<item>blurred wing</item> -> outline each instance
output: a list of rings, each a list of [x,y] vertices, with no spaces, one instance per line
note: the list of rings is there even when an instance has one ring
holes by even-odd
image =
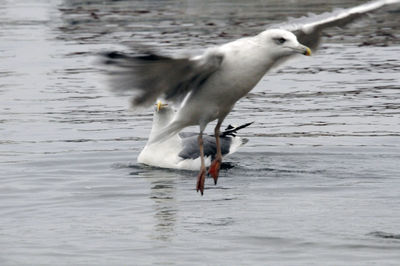
[[[400,0],[382,0],[378,1],[374,1],[351,8],[338,10],[331,12],[319,15],[296,19],[289,25],[281,25],[281,27],[294,33],[297,37],[299,42],[313,49],[318,47],[321,32],[325,29],[332,27],[341,27],[368,13],[378,9],[389,4],[400,3]]]
[[[214,50],[210,50],[203,55],[195,58],[175,58],[153,54],[137,55],[133,55],[117,52],[110,52],[102,54],[104,64],[108,66],[107,71],[109,75],[112,90],[118,93],[133,95],[132,103],[134,107],[141,107],[150,105],[156,101],[156,99],[161,97],[171,102],[178,103],[183,100],[188,92],[199,89],[204,82],[219,68],[223,59],[223,55]]]

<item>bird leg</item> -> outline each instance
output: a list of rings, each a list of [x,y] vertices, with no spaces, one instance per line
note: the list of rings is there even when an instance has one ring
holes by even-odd
[[[209,168],[208,173],[213,177],[215,185],[216,183],[217,185],[218,175],[219,177],[219,172],[222,160],[222,155],[220,143],[220,127],[222,123],[222,121],[218,121],[214,131],[214,133],[216,141],[216,154],[215,158],[211,164]]]
[[[206,169],[204,159],[203,139],[203,134],[201,131],[198,137],[198,143],[200,151],[201,162],[201,166],[200,171],[197,178],[197,183],[196,187],[197,193],[200,189],[201,195],[203,195],[204,189],[205,177],[206,173]]]

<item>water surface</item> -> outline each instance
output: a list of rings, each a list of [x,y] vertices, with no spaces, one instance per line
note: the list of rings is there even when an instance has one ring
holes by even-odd
[[[255,121],[241,133],[251,141],[227,160],[235,167],[222,171],[217,187],[208,179],[204,197],[195,192],[195,172],[158,169],[136,164],[136,158],[146,141],[151,125],[151,109],[138,115],[129,110],[129,100],[111,95],[95,62],[95,53],[110,49],[122,49],[136,45],[152,46],[166,54],[184,51],[194,51],[259,32],[271,24],[284,22],[287,18],[328,11],[336,7],[350,7],[363,1],[236,1],[134,1],[64,1],[7,1],[0,4],[0,198],[0,265],[269,265],[397,265],[399,261],[400,188],[400,111],[400,49],[399,6],[385,9],[344,29],[332,29],[326,33],[320,50],[311,57],[300,57],[269,73],[246,98],[241,99],[225,123],[237,124]]]

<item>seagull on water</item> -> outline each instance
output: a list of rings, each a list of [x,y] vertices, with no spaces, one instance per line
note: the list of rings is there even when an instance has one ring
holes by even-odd
[[[220,130],[222,123],[234,106],[236,102],[247,94],[271,68],[276,66],[294,55],[311,55],[311,49],[315,49],[318,45],[321,33],[325,29],[331,27],[342,26],[365,14],[388,4],[399,3],[400,0],[381,0],[371,2],[348,9],[331,12],[316,16],[305,22],[297,21],[293,23],[266,30],[255,36],[242,38],[219,46],[206,49],[203,54],[191,57],[177,57],[163,56],[152,53],[138,55],[118,52],[111,52],[103,53],[105,65],[112,66],[110,73],[111,86],[115,91],[132,93],[132,106],[137,107],[143,107],[151,105],[159,98],[163,98],[177,106],[177,110],[168,124],[150,137],[149,144],[155,145],[175,135],[187,126],[199,125],[199,132],[197,138],[200,156],[200,171],[197,178],[196,189],[203,195],[206,170],[203,133],[208,123],[217,120],[214,132],[216,147],[216,153],[208,171],[216,183],[218,178],[222,157]]]
[[[148,142],[139,155],[137,161],[140,163],[152,166],[166,168],[192,170],[198,170],[201,164],[200,159],[200,154],[197,143],[197,133],[193,132],[180,132],[160,142],[154,143]],[[220,140],[222,156],[226,156],[236,152],[242,146],[248,142],[248,138],[242,138],[236,135],[237,131],[252,124],[253,123],[247,123],[237,127],[229,125],[220,135]],[[158,101],[154,112],[152,128],[150,134],[150,139],[166,126],[173,118],[175,114],[175,110],[169,105]],[[216,155],[216,144],[214,136],[205,134],[203,137],[204,145],[204,158],[207,168]]]

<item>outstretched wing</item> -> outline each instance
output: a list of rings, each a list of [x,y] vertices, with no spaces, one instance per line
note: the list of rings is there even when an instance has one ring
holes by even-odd
[[[189,92],[199,89],[204,82],[219,68],[223,59],[223,55],[215,50],[210,50],[203,55],[193,58],[175,58],[153,54],[135,55],[117,52],[102,53],[103,63],[110,66],[107,71],[109,75],[111,88],[118,93],[128,94],[133,96],[132,103],[134,107],[142,107],[147,106],[155,102],[157,98],[164,98],[165,100],[177,103],[181,102]]]
[[[299,42],[313,49],[317,48],[320,38],[321,33],[324,29],[332,27],[341,27],[368,13],[376,10],[386,5],[400,3],[400,0],[380,0],[370,2],[348,9],[342,9],[327,13],[310,17],[304,17],[294,20],[289,24],[281,25],[281,27],[294,33],[297,37]]]

